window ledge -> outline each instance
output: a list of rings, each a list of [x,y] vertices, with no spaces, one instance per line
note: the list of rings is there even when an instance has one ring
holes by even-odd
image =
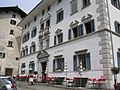
[[[75,12],[70,14],[70,16],[71,16],[78,12],[78,10],[76,11]]]

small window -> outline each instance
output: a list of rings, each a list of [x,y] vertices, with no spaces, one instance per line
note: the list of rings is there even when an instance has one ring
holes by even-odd
[[[1,59],[5,58],[5,53],[0,52],[0,59]]]
[[[43,31],[44,29],[44,23],[42,23],[40,29],[40,31]]]
[[[13,47],[13,42],[12,41],[8,41],[8,46],[6,47]]]
[[[12,20],[11,19],[10,24],[15,25],[16,25],[16,21],[14,20]]]
[[[46,21],[46,26],[47,28],[50,27],[50,19]]]
[[[115,32],[120,34],[120,23],[116,21],[114,22],[115,26]]]
[[[83,8],[89,6],[90,4],[90,0],[83,0]]]
[[[70,4],[71,4],[71,15],[77,12],[78,11],[77,8],[77,0],[73,0]]]
[[[35,27],[34,27],[31,33],[31,36],[32,38],[36,36],[37,32],[37,28]]]
[[[57,23],[63,20],[64,16],[64,11],[63,10],[59,10],[61,11],[57,12]]]
[[[42,17],[44,15],[45,11],[44,9],[42,12]]]
[[[14,14],[13,13],[12,18],[16,18],[16,15]]]
[[[37,18],[35,15],[34,19],[34,23],[37,19]]]
[[[14,35],[14,30],[10,30],[10,34],[13,35]]]
[[[55,37],[54,35],[54,45],[59,44],[63,42],[63,33],[59,33],[61,34],[57,34]]]
[[[16,61],[17,60],[20,58],[16,57]]]
[[[47,9],[47,11],[50,11],[50,6],[48,6]]]
[[[28,26],[30,26],[30,22],[28,22]]]
[[[25,28],[26,30],[27,26],[25,23]]]
[[[58,4],[62,2],[62,0],[58,0]]]

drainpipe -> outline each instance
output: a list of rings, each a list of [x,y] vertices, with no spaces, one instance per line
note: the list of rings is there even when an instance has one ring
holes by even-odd
[[[114,54],[113,42],[112,31],[111,31],[110,32],[110,37],[111,43],[112,53],[113,65],[113,67],[115,67],[115,63]],[[111,30],[111,25],[110,18],[110,13],[108,4],[108,0],[106,0],[107,4],[108,12],[109,26],[109,29]],[[114,83],[116,83],[116,78],[114,73]]]

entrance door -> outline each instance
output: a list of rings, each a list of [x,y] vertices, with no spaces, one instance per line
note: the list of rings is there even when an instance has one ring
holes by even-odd
[[[47,62],[43,62],[41,63],[42,69],[42,75],[43,79],[42,77],[42,82],[46,82],[46,78],[43,77],[46,77],[46,72],[45,74]]]
[[[8,76],[12,76],[13,69],[11,68],[5,68],[5,75]]]

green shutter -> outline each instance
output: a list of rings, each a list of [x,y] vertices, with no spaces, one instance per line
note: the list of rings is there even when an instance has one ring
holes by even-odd
[[[117,56],[118,68],[120,68],[120,52],[117,52]]]
[[[68,40],[72,39],[71,38],[71,29],[69,29],[68,32]]]
[[[77,36],[82,36],[83,34],[83,24],[82,24],[78,26],[77,29]]]
[[[86,53],[85,56],[86,65],[86,69],[89,70],[91,69],[91,64],[90,53]]]
[[[54,45],[56,45],[56,36],[54,36]]]
[[[76,71],[77,71],[77,55],[74,55],[73,58],[73,70]]]
[[[55,72],[55,58],[53,61],[53,72]]]
[[[91,27],[91,32],[95,31],[95,29],[94,20],[92,20],[90,21]]]
[[[62,58],[61,61],[61,71],[64,71],[64,58]]]

